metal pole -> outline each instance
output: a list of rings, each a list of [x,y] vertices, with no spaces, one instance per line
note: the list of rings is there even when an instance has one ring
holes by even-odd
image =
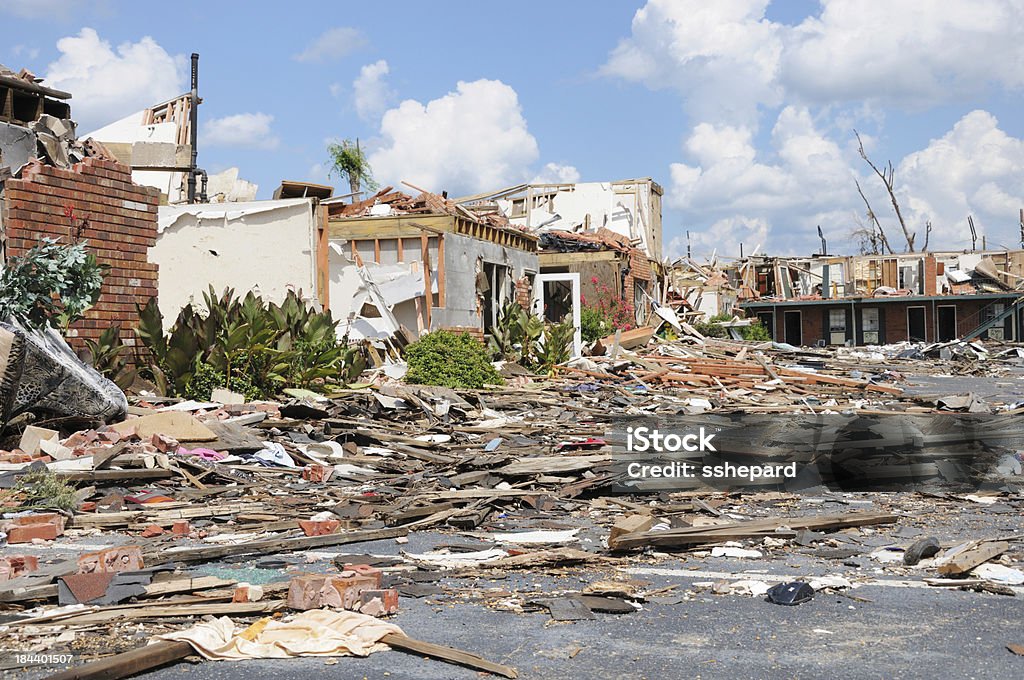
[[[190,130],[191,160],[187,183],[188,199],[188,204],[194,204],[196,200],[197,141],[198,113],[197,109],[199,104],[198,91],[198,69],[199,53],[191,53],[191,87],[189,120]]]

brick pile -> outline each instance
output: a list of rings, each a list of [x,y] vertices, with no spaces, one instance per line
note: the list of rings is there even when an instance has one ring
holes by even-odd
[[[6,252],[8,257],[23,254],[45,237],[58,238],[67,243],[74,241],[79,230],[100,263],[110,265],[98,304],[88,311],[85,318],[72,326],[69,342],[78,347],[83,346],[82,339],[96,339],[102,331],[115,324],[121,324],[123,340],[128,344],[134,343],[133,328],[137,321],[136,305],[144,305],[157,294],[158,265],[148,262],[148,251],[156,242],[159,189],[134,185],[129,167],[115,161],[91,157],[66,170],[36,162],[25,168],[20,179],[9,179],[4,183],[3,200],[0,204],[7,237]]]

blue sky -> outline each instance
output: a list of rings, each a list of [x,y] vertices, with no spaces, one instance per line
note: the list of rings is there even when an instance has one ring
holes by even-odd
[[[651,175],[665,187],[664,236],[674,255],[685,251],[685,229],[691,230],[696,254],[735,255],[739,243],[771,253],[811,253],[818,245],[815,226],[821,223],[833,252],[856,250],[854,231],[868,223],[854,182],[859,180],[896,251],[906,246],[880,182],[858,156],[852,129],[860,130],[872,159],[895,164],[898,197],[920,247],[927,222],[932,222],[931,247],[967,248],[966,217],[971,213],[991,244],[1018,247],[1017,209],[1024,207],[1024,96],[1023,0],[982,0],[939,3],[904,0],[895,9],[855,0],[768,2],[764,0],[654,0],[650,2],[390,3],[385,8],[367,3],[180,2],[170,5],[72,0],[6,0],[0,7],[5,36],[0,61],[15,70],[23,66],[74,94],[73,108],[83,133],[187,89],[189,53],[201,53],[200,164],[212,173],[235,165],[267,198],[282,178],[327,181],[325,144],[330,138],[360,137],[382,182],[406,181],[455,196],[538,178],[592,181]]]

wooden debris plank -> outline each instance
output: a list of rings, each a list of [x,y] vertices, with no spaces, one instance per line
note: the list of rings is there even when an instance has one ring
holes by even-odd
[[[470,652],[419,640],[395,633],[390,633],[381,638],[382,642],[393,648],[442,660],[509,678],[517,678],[518,674],[515,668],[505,665],[492,662]]]
[[[618,537],[616,548],[627,549],[650,545],[665,546],[697,545],[731,539],[748,537],[752,538],[773,534],[784,527],[794,530],[806,529],[815,530],[823,530],[891,523],[896,521],[897,517],[891,514],[878,512],[856,512],[852,513],[799,517],[785,517],[732,523],[712,526],[675,528],[663,531],[639,532]]]
[[[978,566],[1006,552],[1009,548],[1009,543],[1002,541],[985,541],[966,545],[959,548],[954,548],[948,556],[941,557],[935,561],[940,574],[953,576],[966,573]]]
[[[177,661],[195,653],[190,643],[179,641],[160,641],[133,650],[101,659],[49,676],[48,680],[115,680],[128,677]]]

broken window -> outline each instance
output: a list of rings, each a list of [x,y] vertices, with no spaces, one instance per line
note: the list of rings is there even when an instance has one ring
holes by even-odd
[[[879,308],[865,308],[861,310],[861,321],[863,332],[863,340],[864,344],[879,344],[880,322]]]
[[[838,344],[845,344],[846,340],[846,309],[831,309],[829,312],[829,344],[837,345]]]

